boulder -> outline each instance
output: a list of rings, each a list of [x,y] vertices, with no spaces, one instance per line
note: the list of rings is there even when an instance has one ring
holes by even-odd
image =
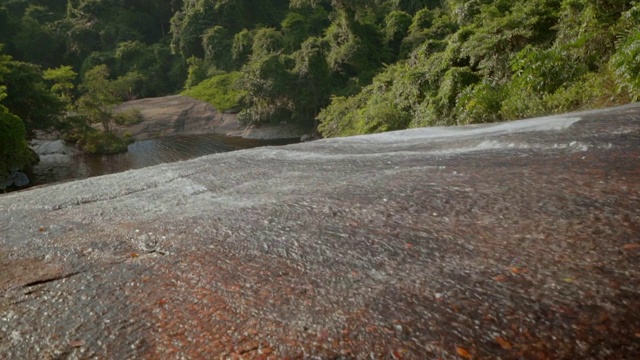
[[[0,177],[0,191],[10,187],[16,187],[18,188],[27,186],[30,182],[29,177],[23,172],[17,169],[13,169],[7,177]]]
[[[640,294],[640,103],[612,109],[486,125],[416,129],[225,153],[0,196],[0,359],[53,358],[352,358],[407,359],[634,358],[639,354]]]
[[[30,146],[35,153],[40,156],[53,155],[53,154],[62,155],[71,155],[75,154],[79,151],[72,147],[66,145],[64,141],[60,139],[55,140],[33,140],[30,142]]]

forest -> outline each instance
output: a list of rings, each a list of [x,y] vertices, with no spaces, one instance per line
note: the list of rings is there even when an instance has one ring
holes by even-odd
[[[115,124],[136,121],[136,114],[112,114],[112,105],[127,100],[181,93],[209,102],[219,110],[236,111],[242,123],[299,123],[316,129],[325,138],[437,125],[458,125],[492,122],[634,102],[640,97],[640,2],[609,0],[265,0],[0,0],[0,177],[35,161],[26,141],[37,130],[59,130],[65,139],[90,152],[120,152],[130,139],[113,130]]]

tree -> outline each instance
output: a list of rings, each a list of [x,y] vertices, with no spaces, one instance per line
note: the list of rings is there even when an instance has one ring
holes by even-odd
[[[53,27],[53,23],[58,17],[46,7],[33,4],[29,4],[20,22],[19,29],[14,39],[14,45],[18,52],[18,58],[24,61],[35,63],[45,66],[53,66],[61,61],[64,50],[64,43],[61,37],[60,38]]]
[[[244,28],[243,30],[234,35],[231,49],[231,53],[234,67],[234,69],[239,69],[242,64],[246,63],[251,53],[252,46],[255,33]]]
[[[101,123],[105,132],[110,132],[113,115],[112,107],[124,98],[136,79],[134,76],[120,77],[115,80],[109,80],[109,68],[105,65],[98,65],[87,72],[84,76],[82,84],[79,87],[83,94],[77,101],[77,111],[86,118],[89,123]]]
[[[37,129],[48,130],[55,126],[59,118],[62,114],[65,106],[58,96],[50,91],[50,87],[44,79],[42,70],[39,66],[29,63],[11,60],[6,63],[7,71],[2,80],[7,89],[7,96],[4,101],[4,105],[14,114],[24,121],[28,134]]]
[[[0,187],[2,185],[12,170],[19,169],[23,169],[31,164],[34,159],[29,149],[26,139],[26,133],[23,122],[18,117],[13,114],[4,106],[0,104]],[[0,99],[7,94],[0,93]]]
[[[20,118],[10,112],[8,108],[0,104],[0,186],[3,186],[4,182],[12,170],[17,169],[22,169],[29,165],[34,160],[28,147],[26,140],[26,132],[24,124]],[[0,53],[0,82],[9,70],[10,57]],[[0,102],[2,102],[7,97],[6,86],[0,85]],[[0,51],[2,50],[2,45],[0,45]]]
[[[242,118],[248,121],[310,121],[319,115],[326,135],[374,132],[413,126],[491,121],[533,114],[630,101],[639,97],[637,29],[640,25],[640,6],[637,1],[619,0],[293,0],[162,0],[0,0],[0,35],[13,59],[3,82],[8,88],[7,107],[24,121],[27,131],[57,123],[52,99],[66,102],[74,92],[71,72],[78,72],[84,79],[97,65],[105,65],[112,71],[104,80],[118,99],[164,95],[185,87],[220,104],[235,104],[244,97]],[[237,77],[242,89],[235,89],[226,95],[210,87],[232,89]],[[92,121],[102,122],[97,112]],[[51,69],[42,73],[39,67]]]
[[[366,85],[380,68],[385,57],[383,40],[382,35],[375,25],[370,23],[361,23],[354,20],[345,11],[339,11],[330,26],[326,30],[324,39],[328,44],[327,61],[332,71],[340,74],[346,78],[357,78],[357,83]]]
[[[412,18],[408,13],[401,11],[393,11],[386,16],[385,18],[384,39],[387,45],[394,54],[399,54],[401,45],[403,40],[407,35],[407,33],[412,22]]]
[[[308,38],[322,36],[323,31],[329,24],[329,16],[326,10],[322,7],[311,8],[307,7],[298,9],[295,11],[289,11],[281,24],[282,31],[284,35],[285,49],[292,52],[298,50],[301,44]]]
[[[286,55],[266,52],[259,56],[253,56],[249,62],[242,69],[243,74],[240,80],[242,90],[246,91],[245,101],[247,107],[238,115],[241,121],[249,123],[264,123],[286,121],[291,121],[294,105],[292,98],[295,94],[294,79],[290,71],[294,64],[293,59]]]
[[[221,26],[215,26],[205,31],[202,37],[202,43],[205,55],[205,60],[209,62],[218,69],[226,71],[232,70],[232,54],[231,50],[233,41],[233,36],[228,30]]]
[[[326,60],[326,52],[325,45],[320,38],[313,37],[306,40],[298,51],[293,54],[295,61],[295,67],[292,72],[295,76],[296,87],[298,94],[294,97],[295,101],[295,116],[299,118],[301,122],[309,122],[315,118],[319,111],[329,103],[331,82],[329,67]]]
[[[131,97],[145,97],[166,95],[182,85],[183,79],[175,74],[173,68],[182,62],[179,58],[171,54],[167,44],[158,44],[148,45],[138,41],[128,41],[118,44],[112,57],[108,57],[107,60],[114,63],[113,70],[113,77],[129,77],[138,78],[134,82],[131,92]]]
[[[485,76],[492,77],[503,83],[509,80],[511,56],[528,45],[537,46],[549,46],[555,37],[554,25],[558,18],[558,0],[514,1],[496,0],[483,6],[472,25],[473,32],[464,46],[464,52],[470,59],[473,68],[479,68]]]
[[[417,12],[414,16],[408,30],[407,36],[402,42],[402,46],[400,50],[400,57],[403,58],[409,53],[427,41],[439,40],[443,40],[457,31],[457,27],[449,15],[440,8],[432,10],[428,9],[423,9]]]
[[[231,34],[235,34],[246,28],[250,28],[260,24],[267,27],[280,25],[281,19],[288,7],[288,0],[273,0],[256,2],[249,0],[190,0],[183,3],[182,9],[175,14],[171,20],[172,46],[173,51],[186,59],[195,56],[199,58],[204,58],[204,50],[202,42],[202,37],[208,29],[218,26],[228,30]]]
[[[640,31],[637,30],[622,40],[620,45],[611,58],[610,65],[615,73],[618,85],[618,91],[627,93],[632,101],[638,101],[640,98]]]
[[[73,70],[71,66],[59,66],[61,67],[45,70],[43,74],[43,78],[53,83],[51,87],[51,92],[57,94],[68,110],[72,105],[72,91],[75,87],[74,82],[78,74]]]

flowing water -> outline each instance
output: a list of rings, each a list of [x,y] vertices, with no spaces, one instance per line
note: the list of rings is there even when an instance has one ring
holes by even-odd
[[[128,152],[115,155],[96,155],[79,153],[70,148],[67,154],[59,154],[41,155],[41,162],[35,165],[31,175],[32,185],[39,185],[86,178],[136,169],[159,164],[186,160],[206,155],[263,146],[283,145],[297,142],[293,140],[253,140],[229,137],[213,134],[205,134],[203,135],[185,135],[137,141],[129,145]]]

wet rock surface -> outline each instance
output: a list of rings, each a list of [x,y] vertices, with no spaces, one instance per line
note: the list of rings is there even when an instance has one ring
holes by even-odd
[[[421,129],[227,153],[0,196],[0,358],[197,358],[300,359],[557,358],[634,359],[640,352],[640,104],[610,110],[474,127]]]

